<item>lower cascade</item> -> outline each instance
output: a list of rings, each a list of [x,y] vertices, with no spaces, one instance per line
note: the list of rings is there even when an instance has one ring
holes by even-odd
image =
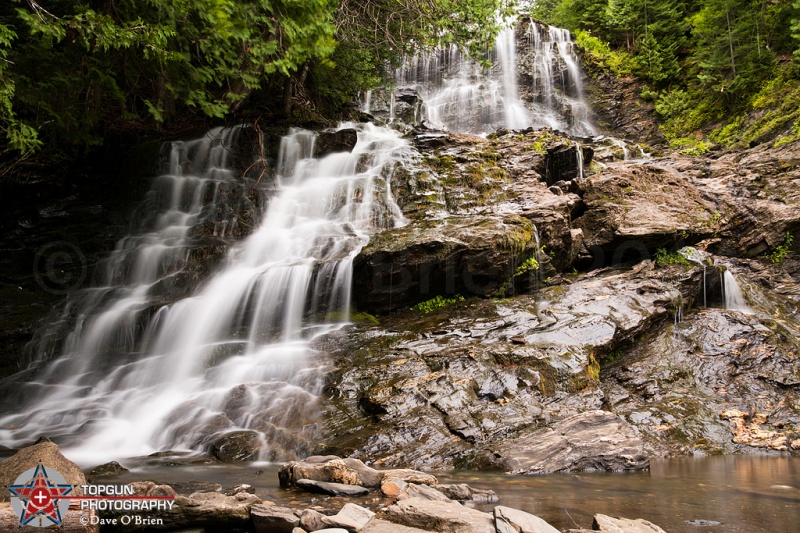
[[[302,450],[317,415],[315,400],[321,389],[325,363],[310,345],[316,336],[340,327],[349,319],[352,261],[373,232],[404,224],[403,215],[390,194],[393,164],[402,156],[408,144],[393,131],[369,125],[343,125],[357,130],[357,142],[351,153],[335,153],[314,160],[314,133],[296,129],[282,140],[273,195],[257,229],[229,251],[222,267],[191,295],[149,314],[143,312],[167,279],[178,274],[187,257],[185,238],[214,205],[214,194],[231,175],[226,157],[238,130],[213,130],[203,140],[172,144],[170,173],[156,180],[155,188],[168,185],[163,204],[156,214],[144,219],[149,227],[122,240],[107,266],[105,283],[116,290],[99,286],[85,291],[81,306],[70,300],[70,313],[79,315],[60,352],[50,361],[40,360],[30,382],[17,386],[12,375],[4,389],[14,388],[13,398],[5,398],[7,414],[0,421],[0,442],[13,448],[33,441],[41,435],[58,437],[80,463],[145,454],[160,450],[199,450],[221,445],[228,438],[237,438],[253,451],[249,459],[282,459]]]

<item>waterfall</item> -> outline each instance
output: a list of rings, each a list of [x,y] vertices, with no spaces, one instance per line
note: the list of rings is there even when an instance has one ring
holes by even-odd
[[[313,160],[314,133],[296,130],[282,140],[277,168],[276,189],[257,229],[228,252],[224,265],[191,295],[142,316],[160,282],[174,274],[187,258],[179,253],[182,239],[207,209],[211,185],[232,176],[225,155],[234,135],[217,131],[206,138],[217,138],[216,145],[205,140],[172,145],[170,174],[156,181],[173,187],[169,202],[152,215],[152,230],[123,239],[109,262],[108,286],[88,290],[98,305],[86,308],[65,343],[64,349],[25,390],[17,390],[4,412],[17,412],[0,419],[0,443],[12,447],[29,443],[44,434],[60,438],[77,462],[94,462],[164,450],[202,450],[235,432],[243,431],[263,445],[261,458],[280,460],[303,448],[311,436],[326,362],[311,346],[315,337],[342,326],[350,309],[351,263],[373,232],[403,224],[403,215],[391,196],[391,171],[408,146],[394,131],[369,125],[357,126],[359,139],[352,153],[337,153]],[[129,279],[118,288],[111,287],[119,276]],[[19,397],[31,399],[20,406]]]
[[[484,135],[500,128],[518,129],[548,127],[576,135],[587,136],[596,133],[590,123],[588,106],[584,102],[579,69],[570,34],[567,30],[543,25],[524,19],[517,28],[507,27],[500,32],[488,57],[492,66],[486,69],[478,62],[467,57],[454,46],[419,54],[406,60],[395,72],[395,86],[416,90],[424,102],[424,119],[434,127],[459,132]],[[525,35],[528,39],[519,39],[517,35]]]
[[[726,268],[721,275],[721,282],[723,297],[724,308],[727,310],[733,310],[748,314],[753,312],[748,305],[743,293],[735,277],[731,271]]]
[[[529,71],[531,79],[529,87],[534,114],[548,126],[574,135],[587,136],[595,135],[595,131],[589,120],[589,107],[584,101],[580,70],[569,30],[546,25],[533,21],[528,21],[526,31],[528,45],[532,48],[527,55],[529,59],[524,67]]]

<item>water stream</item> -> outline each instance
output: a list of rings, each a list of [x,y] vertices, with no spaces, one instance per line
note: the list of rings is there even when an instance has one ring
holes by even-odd
[[[67,313],[79,314],[59,356],[26,385],[23,396],[31,402],[23,410],[8,408],[0,423],[0,442],[10,447],[25,445],[43,434],[57,436],[75,461],[97,463],[107,459],[134,456],[165,449],[201,449],[234,432],[265,457],[277,460],[302,450],[318,412],[315,400],[321,389],[324,363],[317,361],[310,340],[347,322],[350,307],[351,263],[372,232],[402,224],[404,219],[391,194],[391,169],[408,145],[394,131],[369,125],[349,126],[358,128],[358,141],[352,153],[337,153],[313,160],[314,133],[298,130],[283,138],[277,169],[277,188],[257,229],[229,252],[222,268],[189,296],[151,312],[159,284],[181,270],[187,255],[185,237],[215,202],[214,186],[231,177],[226,155],[236,132],[218,130],[197,141],[172,145],[170,171],[155,182],[157,188],[168,184],[162,208],[144,221],[146,229],[123,239],[106,267],[107,285],[83,291],[67,304]]]
[[[494,505],[504,505],[536,514],[560,530],[581,527],[590,529],[593,513],[604,513],[612,516],[639,517],[651,521],[670,533],[786,533],[794,531],[800,518],[800,458],[769,456],[728,456],[724,457],[689,457],[652,460],[650,471],[635,473],[600,473],[556,474],[545,476],[512,476],[496,472],[459,471],[433,472],[441,483],[467,483],[472,487],[494,490],[500,498],[498,503],[477,506],[481,511],[492,512]],[[180,491],[189,492],[196,489],[182,489],[184,483],[211,480],[226,488],[245,483],[252,485],[260,497],[280,505],[297,506],[319,505],[337,509],[353,498],[331,498],[278,487],[277,465],[157,466],[145,464],[137,465],[129,461],[132,471],[113,481],[122,482],[151,479],[172,484]],[[375,493],[354,501],[374,510],[394,502]]]

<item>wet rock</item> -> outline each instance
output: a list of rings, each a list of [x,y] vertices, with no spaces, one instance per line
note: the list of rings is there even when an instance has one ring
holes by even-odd
[[[110,462],[93,468],[89,473],[88,479],[103,478],[114,477],[126,472],[130,471],[115,461]]]
[[[343,129],[333,132],[320,132],[315,139],[314,150],[315,157],[321,158],[331,153],[344,152],[351,152],[357,142],[357,131],[354,129]]]
[[[324,529],[326,525],[324,521],[325,515],[313,509],[306,509],[301,512],[299,517],[300,521],[300,526],[307,531],[312,532]]]
[[[283,466],[278,473],[281,486],[286,487],[296,486],[299,480],[309,480],[363,487],[374,489],[380,488],[384,480],[397,480],[431,484],[436,483],[436,478],[429,474],[412,470],[402,469],[379,471],[367,466],[360,460],[349,458],[343,459],[336,456],[312,456],[301,462],[290,462]]]
[[[499,499],[494,491],[486,489],[477,489],[465,484],[437,484],[432,487],[451,499],[461,501],[472,501],[476,503],[492,503],[498,501]]]
[[[434,488],[425,485],[407,484],[400,492],[397,496],[397,500],[403,500],[411,498],[416,498],[434,501],[448,501],[451,499],[440,491]]]
[[[354,264],[354,275],[364,289],[355,293],[356,302],[359,308],[375,313],[383,313],[410,306],[438,295],[485,295],[494,293],[511,280],[519,266],[535,253],[534,228],[528,219],[514,215],[503,217],[451,217],[439,220],[421,220],[404,227],[384,232],[374,237],[358,256]]]
[[[336,515],[323,517],[323,522],[329,526],[336,528],[340,527],[351,532],[361,531],[366,524],[375,516],[375,513],[363,507],[348,502]]]
[[[213,456],[222,461],[231,463],[252,461],[257,459],[262,445],[261,437],[257,432],[251,431],[237,431],[225,435],[215,441],[211,445],[210,450]]]
[[[626,262],[638,262],[651,258],[658,248],[670,248],[693,244],[715,233],[715,207],[704,199],[687,177],[672,169],[646,164],[631,165],[616,163],[578,184],[586,211],[574,221],[574,227],[582,230],[586,248],[592,256],[591,262],[584,265],[587,269]]]
[[[570,417],[547,428],[523,437],[502,443],[496,448],[495,457],[497,465],[515,474],[546,474],[558,472],[597,471],[630,471],[645,470],[649,468],[649,459],[642,440],[633,428],[622,418],[604,411],[591,411]]]
[[[623,518],[613,518],[609,516],[601,514],[595,514],[592,526],[595,531],[610,533],[666,533],[664,530],[648,521],[641,519],[634,520]]]
[[[695,520],[685,521],[688,525],[700,527],[713,527],[720,526],[721,522],[711,520],[699,519],[700,520]]]
[[[295,527],[300,526],[300,520],[289,508],[256,504],[251,507],[250,513],[255,529],[256,533],[292,533]]]
[[[701,270],[683,267],[657,268],[648,262],[630,270],[614,269],[600,270],[560,286],[541,287],[537,293],[503,300],[473,299],[433,314],[399,313],[382,320],[381,327],[348,332],[327,347],[337,360],[338,369],[330,375],[328,387],[328,448],[387,467],[409,464],[417,468],[496,467],[491,457],[500,442],[512,440],[579,413],[602,408],[606,395],[600,384],[601,363],[608,354],[668,320],[672,322],[678,305],[694,301],[701,288]]]
[[[351,497],[364,495],[369,493],[369,489],[356,485],[350,485],[339,483],[333,483],[304,479],[300,479],[295,482],[295,486],[308,492],[324,494],[335,496],[346,496]]]
[[[0,501],[9,501],[10,493],[6,487],[13,485],[21,474],[42,464],[46,469],[56,471],[62,475],[68,484],[75,486],[71,495],[82,495],[80,485],[86,484],[86,478],[81,468],[63,455],[56,444],[48,440],[41,439],[38,443],[21,449],[17,453],[0,463]]]
[[[559,533],[559,531],[542,519],[534,515],[508,507],[498,506],[494,508],[494,516],[497,533]]]
[[[593,154],[593,149],[587,146],[565,145],[558,145],[547,149],[547,156],[545,161],[546,167],[546,172],[545,176],[547,185],[553,185],[558,182],[565,181],[570,181],[578,178],[582,178],[591,162]]]
[[[382,517],[397,524],[445,533],[496,533],[494,522],[491,515],[465,507],[455,501],[434,501],[417,498],[412,498],[400,501],[390,506],[383,512]]]
[[[650,447],[663,455],[685,453],[738,453],[762,450],[794,451],[793,442],[800,438],[795,428],[800,421],[800,415],[792,408],[800,399],[794,383],[800,369],[796,341],[785,333],[785,326],[795,327],[791,321],[782,323],[734,311],[708,308],[696,311],[668,330],[658,332],[620,352],[619,359],[607,369],[603,385],[613,409],[637,428]]]
[[[188,497],[176,496],[171,510],[158,511],[158,518],[163,520],[163,530],[181,530],[197,528],[205,528],[206,530],[249,531],[253,525],[250,516],[251,507],[262,502],[256,495],[240,493],[232,497],[216,492],[195,493]],[[143,482],[137,485],[134,492],[138,495],[155,495],[172,491],[171,487],[155,485],[151,482]],[[101,516],[120,518],[123,514],[127,516],[139,515],[143,517],[152,516],[152,511],[135,512],[125,511],[123,512],[104,512]],[[120,525],[115,529],[123,532],[140,530],[142,526],[136,526],[134,520],[128,525]]]

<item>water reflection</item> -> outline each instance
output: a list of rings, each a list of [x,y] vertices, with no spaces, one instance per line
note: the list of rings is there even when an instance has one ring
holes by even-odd
[[[537,477],[512,477],[490,473],[460,472],[439,475],[441,482],[466,482],[479,488],[493,488],[501,498],[501,504],[525,510],[541,517],[560,529],[591,526],[593,513],[647,519],[671,533],[719,533],[794,532],[800,529],[800,458],[728,456],[698,459],[686,458],[653,461],[650,472],[638,474],[568,474]],[[721,522],[719,526],[698,526],[687,523],[696,520]]]
[[[631,474],[588,473],[541,476],[510,476],[497,473],[467,471],[435,473],[442,483],[468,483],[474,487],[494,490],[500,497],[499,504],[520,509],[538,515],[560,530],[581,527],[590,528],[593,514],[597,513],[649,520],[670,533],[788,533],[800,531],[800,458],[778,457],[727,456],[704,458],[682,458],[652,461],[651,472]],[[179,484],[194,481],[215,482],[226,488],[245,483],[253,485],[261,498],[296,507],[318,504],[337,509],[349,500],[374,509],[392,502],[373,493],[361,499],[334,499],[278,488],[277,465],[162,466],[127,464],[133,471],[113,481],[118,483],[147,479]],[[721,522],[718,526],[692,525],[687,522],[698,520]],[[494,505],[476,506],[489,513]]]

